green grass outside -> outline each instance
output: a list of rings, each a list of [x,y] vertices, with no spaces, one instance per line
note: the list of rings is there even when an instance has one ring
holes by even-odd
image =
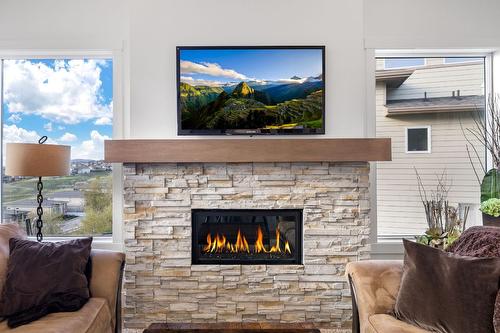
[[[52,193],[63,191],[72,191],[76,182],[88,182],[94,178],[99,177],[110,177],[112,173],[108,171],[106,172],[92,172],[89,174],[74,175],[58,177],[45,177],[42,179],[44,187],[43,191],[44,197]],[[3,202],[7,203],[23,199],[31,198],[35,199],[37,190],[36,185],[38,178],[31,178],[3,184]]]

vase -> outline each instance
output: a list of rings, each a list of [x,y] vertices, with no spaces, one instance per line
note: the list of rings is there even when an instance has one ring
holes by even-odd
[[[483,221],[483,225],[486,226],[500,227],[500,217],[496,217],[483,213],[482,212]]]

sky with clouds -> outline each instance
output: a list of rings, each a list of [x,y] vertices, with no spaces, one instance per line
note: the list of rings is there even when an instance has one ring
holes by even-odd
[[[322,49],[181,49],[179,53],[181,81],[195,85],[219,85],[229,82],[252,81],[285,81],[295,76],[302,78],[317,76],[322,73]]]
[[[66,144],[72,146],[72,159],[92,159],[99,160],[103,159],[103,146],[104,140],[112,138],[113,97],[112,99],[112,60],[98,60],[94,59],[80,60],[60,60],[33,59],[29,60],[3,60],[3,142],[29,142],[36,143],[41,135],[47,135],[50,143]]]

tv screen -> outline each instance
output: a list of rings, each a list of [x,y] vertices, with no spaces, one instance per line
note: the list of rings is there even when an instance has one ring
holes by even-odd
[[[324,46],[280,46],[278,47],[177,47],[177,89],[178,111],[178,131],[179,135],[242,134],[250,135],[259,134],[324,134],[325,99],[324,90],[325,85],[324,70]]]

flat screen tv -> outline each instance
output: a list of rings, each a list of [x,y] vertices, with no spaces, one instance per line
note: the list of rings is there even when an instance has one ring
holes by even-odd
[[[325,46],[209,47],[177,47],[177,79],[178,135],[220,135],[224,134],[259,135],[304,134],[325,134],[325,69]]]

